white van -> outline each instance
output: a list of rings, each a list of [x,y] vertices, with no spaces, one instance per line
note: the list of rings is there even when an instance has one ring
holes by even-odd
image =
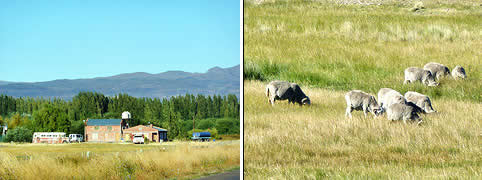
[[[142,134],[137,134],[133,136],[133,143],[136,144],[144,144],[144,135]]]
[[[83,135],[79,134],[69,134],[69,141],[70,143],[75,142],[82,142],[83,140]]]

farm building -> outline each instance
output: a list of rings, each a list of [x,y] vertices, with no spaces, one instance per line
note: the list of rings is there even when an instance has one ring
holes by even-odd
[[[122,119],[87,119],[85,122],[84,136],[85,142],[112,142],[131,141],[134,134],[144,134],[150,141],[159,142],[160,140],[167,141],[167,130],[162,128],[157,127],[152,125],[140,125],[133,127],[129,128],[129,121],[131,117],[130,113],[126,111],[122,113]]]
[[[121,119],[87,119],[85,124],[86,124],[84,132],[85,141],[88,142],[119,142],[121,141],[122,133],[122,127],[124,127],[125,122]]]
[[[142,134],[146,137],[151,141],[158,142],[160,142],[160,140],[167,141],[167,130],[162,128],[156,127],[151,124],[149,125],[139,125],[131,128],[125,129],[124,130],[124,137],[126,141],[132,140],[133,135],[136,134]]]

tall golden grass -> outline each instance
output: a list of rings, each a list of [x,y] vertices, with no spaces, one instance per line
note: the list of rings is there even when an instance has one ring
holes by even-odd
[[[91,152],[88,158],[85,154],[80,154],[83,150],[73,150],[68,148],[64,151],[52,151],[48,148],[55,148],[59,146],[42,146],[48,151],[52,153],[36,153],[27,151],[30,148],[39,148],[35,145],[7,145],[5,144],[0,147],[0,179],[163,179],[176,178],[183,179],[215,173],[238,167],[240,163],[239,154],[239,141],[232,143],[221,142],[211,143],[179,143],[175,145],[149,145],[134,151],[123,151],[119,148],[116,152],[96,151],[94,146],[101,148],[107,148],[111,145],[118,147],[116,144],[95,144],[90,147]],[[17,151],[3,151],[4,148],[9,149],[17,148]]]
[[[244,160],[245,164],[244,168],[246,179],[278,179],[363,178],[397,179],[440,178],[477,179],[482,175],[482,105],[478,103],[441,99],[435,99],[431,102],[438,113],[426,115],[422,115],[424,122],[420,127],[415,124],[391,123],[385,117],[373,118],[373,116],[364,117],[362,111],[353,111],[353,119],[346,118],[344,114],[346,106],[343,91],[335,91],[316,88],[302,87],[303,91],[309,96],[312,102],[311,106],[302,107],[295,105],[290,105],[285,101],[278,101],[272,108],[264,94],[265,83],[258,81],[244,81],[245,112],[244,118]]]

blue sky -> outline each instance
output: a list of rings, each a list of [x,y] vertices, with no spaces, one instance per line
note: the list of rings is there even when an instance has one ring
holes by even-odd
[[[181,70],[191,72],[204,72],[213,66],[228,67],[240,64],[240,2],[231,0],[187,1],[130,1],[126,0],[114,1],[87,1],[81,0],[33,1],[0,1],[0,80],[20,82],[34,82],[58,79],[67,79],[88,78],[110,76],[122,73],[141,72],[158,73],[170,70]]]

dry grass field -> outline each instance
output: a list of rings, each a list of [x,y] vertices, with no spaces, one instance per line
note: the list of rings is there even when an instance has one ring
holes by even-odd
[[[423,0],[424,9],[411,11],[418,1],[322,0],[307,1],[297,0],[250,0],[245,2],[244,19],[244,84],[244,170],[246,179],[448,179],[480,179],[482,175],[482,50],[481,1]],[[384,117],[375,118],[371,115],[366,119],[360,111],[353,112],[353,120],[344,117],[346,105],[344,95],[348,90],[359,89],[374,95],[383,87],[393,88],[403,94],[408,91],[416,91],[428,95],[438,113],[421,116],[424,122],[420,127],[414,124],[392,123]],[[427,87],[418,83],[403,85],[403,69],[413,66],[420,67],[429,62],[438,62],[446,65],[451,69],[458,65],[465,67],[468,75],[467,80],[457,81],[449,77],[441,79],[438,87]],[[265,84],[276,79],[298,83],[312,101],[312,107],[289,106],[286,101],[281,101],[271,108],[265,95]]]
[[[264,179],[269,177],[274,179],[323,178],[363,178],[372,177],[385,179],[390,178],[444,178],[453,177],[463,179],[468,179],[482,176],[482,128],[481,124],[482,108],[481,103],[463,102],[452,100],[433,100],[434,107],[439,113],[426,115],[422,115],[424,122],[420,127],[415,124],[391,123],[384,117],[373,118],[370,114],[366,119],[361,111],[354,111],[352,119],[345,118],[344,114],[346,105],[343,91],[333,91],[314,88],[304,88],[306,94],[310,95],[312,106],[308,107],[300,107],[296,105],[290,105],[285,101],[278,102],[273,108],[268,103],[264,91],[265,83],[257,81],[245,81],[244,95],[245,99],[245,117],[244,128],[245,140],[244,149],[245,175],[247,179]]]
[[[64,144],[56,145],[34,144],[0,144],[0,179],[169,179],[173,178],[180,179],[187,179],[225,171],[239,167],[240,162],[239,153],[239,141],[218,141],[201,143],[181,142],[143,145],[125,144]],[[88,158],[86,151],[90,152]]]

